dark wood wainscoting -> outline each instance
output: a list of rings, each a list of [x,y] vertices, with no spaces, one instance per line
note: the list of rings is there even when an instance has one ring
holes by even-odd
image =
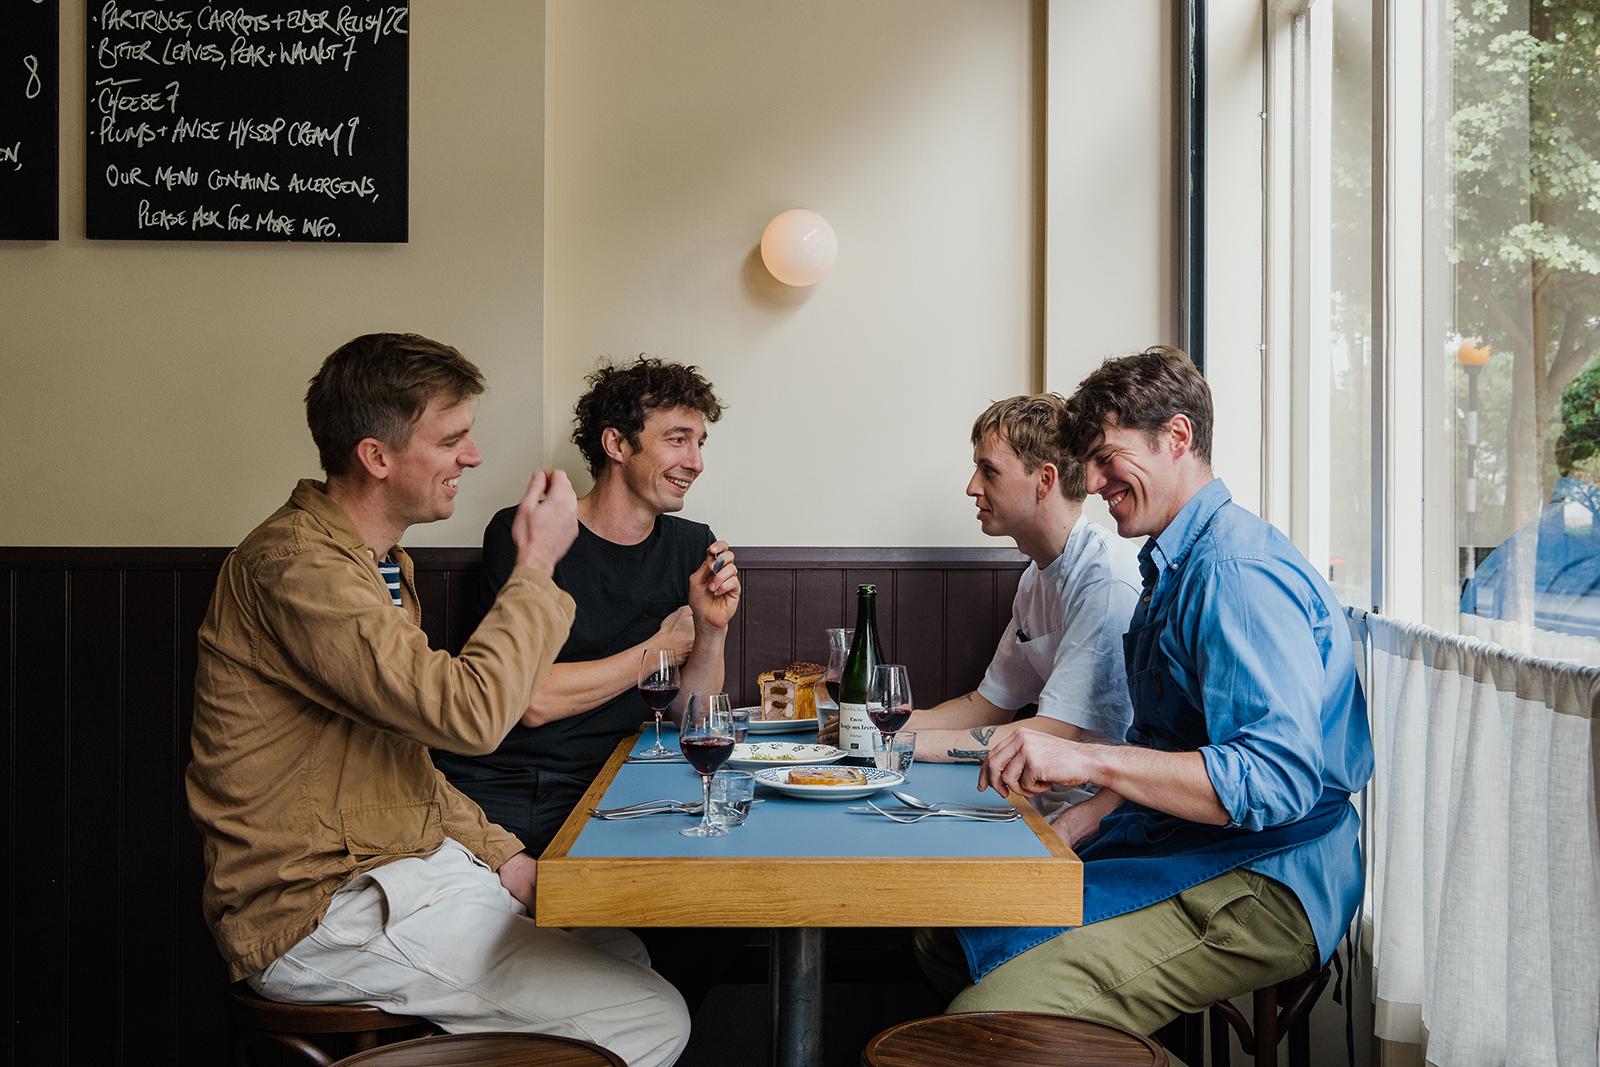
[[[7,1062],[32,1065],[95,1063],[222,1064],[228,1062],[227,1027],[221,1008],[225,974],[199,912],[202,855],[183,799],[197,632],[226,549],[0,548],[0,665],[6,679],[6,863],[3,903],[8,951],[0,991],[5,1006]],[[755,674],[795,659],[822,656],[825,628],[853,623],[855,584],[877,583],[879,629],[887,657],[908,664],[920,704],[974,688],[1009,615],[1009,606],[1025,560],[1009,550],[740,548],[744,596],[727,648],[728,686],[741,704],[753,701]],[[426,630],[434,647],[460,648],[480,557],[476,549],[419,549],[414,552]]]

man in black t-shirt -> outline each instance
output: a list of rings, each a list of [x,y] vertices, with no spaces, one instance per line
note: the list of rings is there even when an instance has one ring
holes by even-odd
[[[435,751],[434,761],[449,780],[483,809],[489,819],[517,835],[535,857],[546,847],[618,742],[652,716],[635,688],[644,648],[670,648],[682,662],[682,689],[669,713],[678,718],[690,692],[722,692],[725,636],[740,599],[740,584],[732,552],[704,525],[676,517],[692,484],[702,471],[706,426],[721,418],[721,402],[696,368],[641,357],[627,366],[603,366],[587,378],[589,389],[575,406],[573,437],[596,481],[592,490],[578,501],[579,535],[553,574],[556,584],[572,596],[578,606],[571,632],[548,676],[519,721],[496,751],[480,758]],[[500,511],[486,528],[479,608],[486,611],[510,573],[515,552],[510,530],[515,508]]]

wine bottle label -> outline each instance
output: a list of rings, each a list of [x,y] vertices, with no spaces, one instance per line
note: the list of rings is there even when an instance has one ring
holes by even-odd
[[[868,705],[859,703],[840,702],[840,738],[839,747],[848,754],[868,757],[872,755],[871,738],[877,731],[868,714]]]

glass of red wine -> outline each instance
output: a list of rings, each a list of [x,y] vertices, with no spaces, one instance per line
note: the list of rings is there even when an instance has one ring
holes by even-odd
[[[674,653],[665,649],[646,649],[642,655],[637,684],[638,691],[655,716],[655,745],[636,754],[642,758],[667,758],[674,755],[672,750],[662,745],[661,738],[662,715],[677,697],[681,684],[681,671]]]
[[[731,755],[735,742],[727,694],[692,693],[686,706],[680,730],[680,745],[683,755],[701,777],[703,789],[703,816],[700,824],[680,831],[686,837],[710,837],[726,835],[729,831],[727,825],[712,820],[710,796],[712,778],[716,771]]]
[[[868,706],[868,715],[882,736],[885,750],[891,750],[894,734],[904,727],[912,713],[914,705],[907,669],[904,665],[884,664],[875,668],[872,687],[872,698]]]

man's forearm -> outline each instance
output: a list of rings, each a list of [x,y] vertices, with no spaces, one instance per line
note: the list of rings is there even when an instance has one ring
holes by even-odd
[[[679,696],[669,710],[673,721],[681,723],[689,695],[693,693],[719,693],[724,691],[724,656],[726,629],[696,625],[694,649],[682,667],[682,685]]]
[[[1012,710],[999,708],[975,691],[943,702],[930,708],[916,710],[904,729],[921,731],[965,731],[972,728],[1009,722],[1016,713]]]
[[[1219,799],[1205,767],[1204,757],[1198,752],[1165,752],[1141,747],[1086,744],[1081,747],[1088,766],[1087,779],[1125,798],[1150,808],[1196,822],[1212,825],[1227,825],[1231,820]]]
[[[1080,735],[1079,728],[1052,718],[1034,718],[1016,722],[1006,722],[975,726],[968,730],[917,729],[916,759],[928,762],[978,762],[986,757],[992,745],[997,744],[1016,729],[1035,729],[1057,736],[1074,739]]]
[[[521,720],[523,725],[535,726],[572,717],[602,705],[635,685],[644,645],[639,645],[598,660],[554,664],[545,681],[535,693]]]

